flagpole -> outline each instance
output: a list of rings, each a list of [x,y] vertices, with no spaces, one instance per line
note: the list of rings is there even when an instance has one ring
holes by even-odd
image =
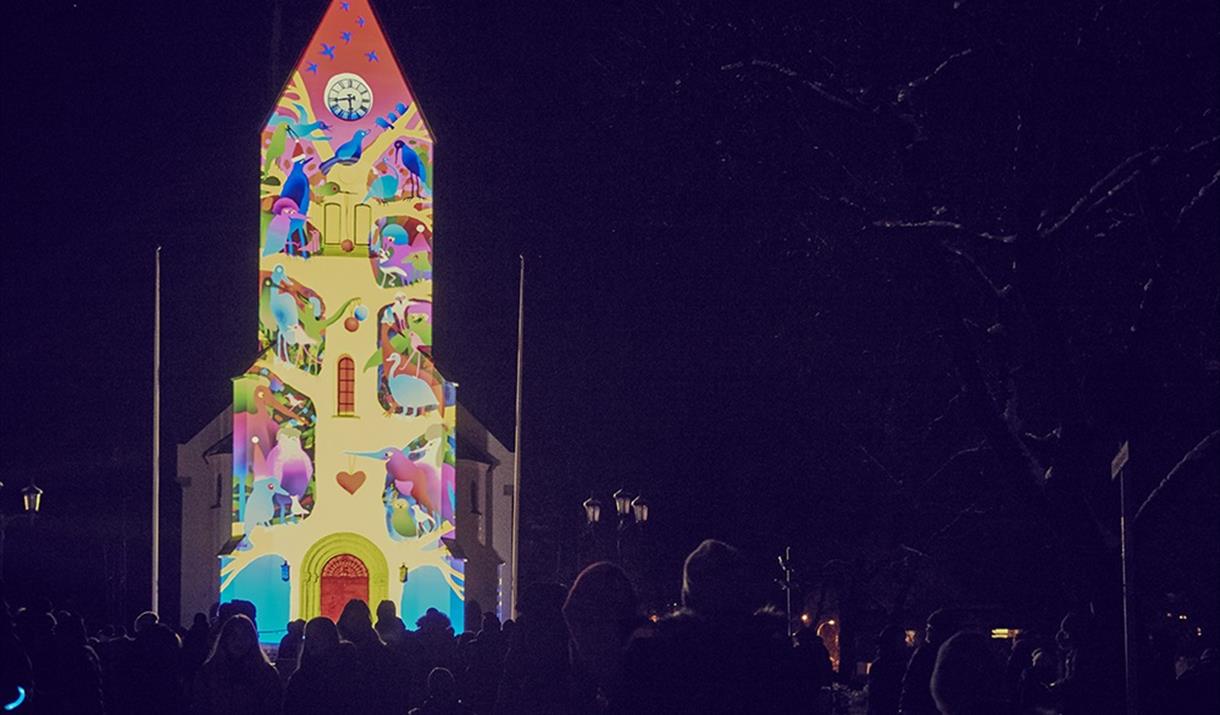
[[[161,303],[161,247],[157,246],[155,256],[155,296],[154,319],[153,372],[152,467],[151,566],[151,610],[158,613],[159,605],[159,507],[160,485],[160,361]]]
[[[513,492],[512,515],[511,568],[511,610],[515,614],[518,604],[519,583],[518,579],[519,567],[520,515],[521,493],[521,446],[522,400],[523,349],[525,260],[520,255],[517,337],[516,387],[515,402],[515,427],[513,457]]]

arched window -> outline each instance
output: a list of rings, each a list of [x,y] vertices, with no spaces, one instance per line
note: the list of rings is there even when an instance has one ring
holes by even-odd
[[[338,415],[355,415],[355,382],[356,376],[354,362],[349,356],[343,356],[338,362],[337,395]]]

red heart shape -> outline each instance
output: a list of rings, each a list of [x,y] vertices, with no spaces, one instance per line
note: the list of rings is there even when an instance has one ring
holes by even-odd
[[[366,479],[366,474],[362,471],[358,471],[351,473],[342,471],[337,474],[337,480],[340,486],[350,494],[353,494],[362,486]]]

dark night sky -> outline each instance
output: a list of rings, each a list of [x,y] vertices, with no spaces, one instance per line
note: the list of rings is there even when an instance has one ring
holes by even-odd
[[[954,450],[979,442],[968,415],[951,414],[957,378],[928,315],[937,309],[910,249],[861,232],[850,203],[906,179],[895,158],[909,142],[843,119],[804,79],[849,86],[862,103],[932,71],[944,57],[972,46],[992,16],[966,21],[946,3],[835,2],[753,16],[745,6],[692,4],[465,3],[381,1],[376,6],[437,138],[436,355],[464,401],[507,444],[512,440],[517,255],[527,257],[524,477],[526,519],[562,530],[577,528],[581,499],[623,486],[647,492],[670,564],[706,536],[722,536],[765,552],[791,541],[821,559],[874,527],[869,509],[892,504],[886,474],[927,475]],[[37,462],[49,509],[81,509],[82,463],[123,464],[122,479],[145,480],[149,449],[153,247],[165,247],[164,441],[170,451],[228,403],[230,377],[243,370],[255,352],[258,132],[285,75],[324,9],[324,0],[285,2],[278,51],[274,51],[270,2],[48,2],[26,4],[4,31],[3,302],[10,314],[3,343],[3,480],[13,485]],[[1104,114],[1119,91],[1088,78],[1121,74],[1142,124],[1099,132],[1046,178],[1060,209],[1146,136],[1191,137],[1216,118],[1198,119],[1215,78],[1205,32],[1166,33],[1176,19],[1154,14],[1138,39],[1149,68],[1081,66],[1069,93]],[[930,94],[951,134],[972,139],[944,152],[926,196],[873,201],[877,218],[927,218],[942,203],[950,218],[993,227],[1011,219],[1010,190],[993,172],[1016,92],[997,86],[964,97]],[[1148,430],[1167,437],[1149,455],[1148,474],[1161,474],[1215,425],[1215,297],[1214,250],[1200,249],[1175,270],[1169,322],[1184,357],[1163,367],[1155,405],[1177,409]],[[1107,303],[1137,304],[1141,262],[1134,252],[1088,244],[1073,260],[1067,313],[1083,363],[1108,352],[1124,316],[1105,313]],[[986,65],[946,82],[985,85]],[[1096,451],[1102,466],[1118,438],[1112,428]],[[1066,137],[1084,121],[1078,111],[1063,114]],[[543,573],[548,553],[527,554]]]

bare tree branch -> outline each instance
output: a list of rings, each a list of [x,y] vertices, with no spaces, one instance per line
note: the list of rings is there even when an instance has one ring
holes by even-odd
[[[979,456],[989,452],[990,448],[984,442],[976,446],[960,450],[952,455],[921,483],[920,488],[925,488],[951,467],[955,465],[958,461]]]
[[[1102,203],[1123,188],[1141,171],[1160,159],[1164,147],[1153,147],[1129,156],[1117,165],[1085,192],[1063,216],[1048,228],[1039,227],[1038,232],[1044,237],[1049,237],[1062,231],[1076,222],[1086,213]]]
[[[823,99],[840,108],[855,113],[860,113],[864,111],[862,107],[848,100],[838,96],[825,87],[822,83],[802,77],[799,73],[792,69],[770,61],[755,59],[751,59],[747,65],[770,70],[794,79],[813,91]],[[721,66],[722,71],[736,70],[746,68],[747,62],[739,61]]]
[[[1216,430],[1205,437],[1183,456],[1179,461],[1152,491],[1139,507],[1134,518],[1136,522],[1175,480],[1180,479],[1182,474],[1188,470],[1201,466],[1220,453],[1220,430]]]
[[[1209,191],[1213,189],[1220,180],[1220,169],[1218,169],[1209,181],[1201,187],[1191,199],[1179,212],[1174,224],[1173,229],[1175,231],[1180,227],[1188,213],[1194,209],[1199,204]]]
[[[885,229],[925,230],[941,232],[947,232],[956,236],[981,239],[989,241],[994,241],[1006,244],[1013,243],[1016,239],[1016,235],[1000,235],[987,232],[975,232],[956,222],[940,220],[930,220],[913,222],[880,220],[872,222],[873,227]]]
[[[968,48],[951,55],[941,62],[937,66],[933,71],[925,75],[912,80],[903,88],[898,92],[898,101],[902,102],[907,100],[911,91],[918,89],[935,78],[953,63],[974,53],[973,48]]]

